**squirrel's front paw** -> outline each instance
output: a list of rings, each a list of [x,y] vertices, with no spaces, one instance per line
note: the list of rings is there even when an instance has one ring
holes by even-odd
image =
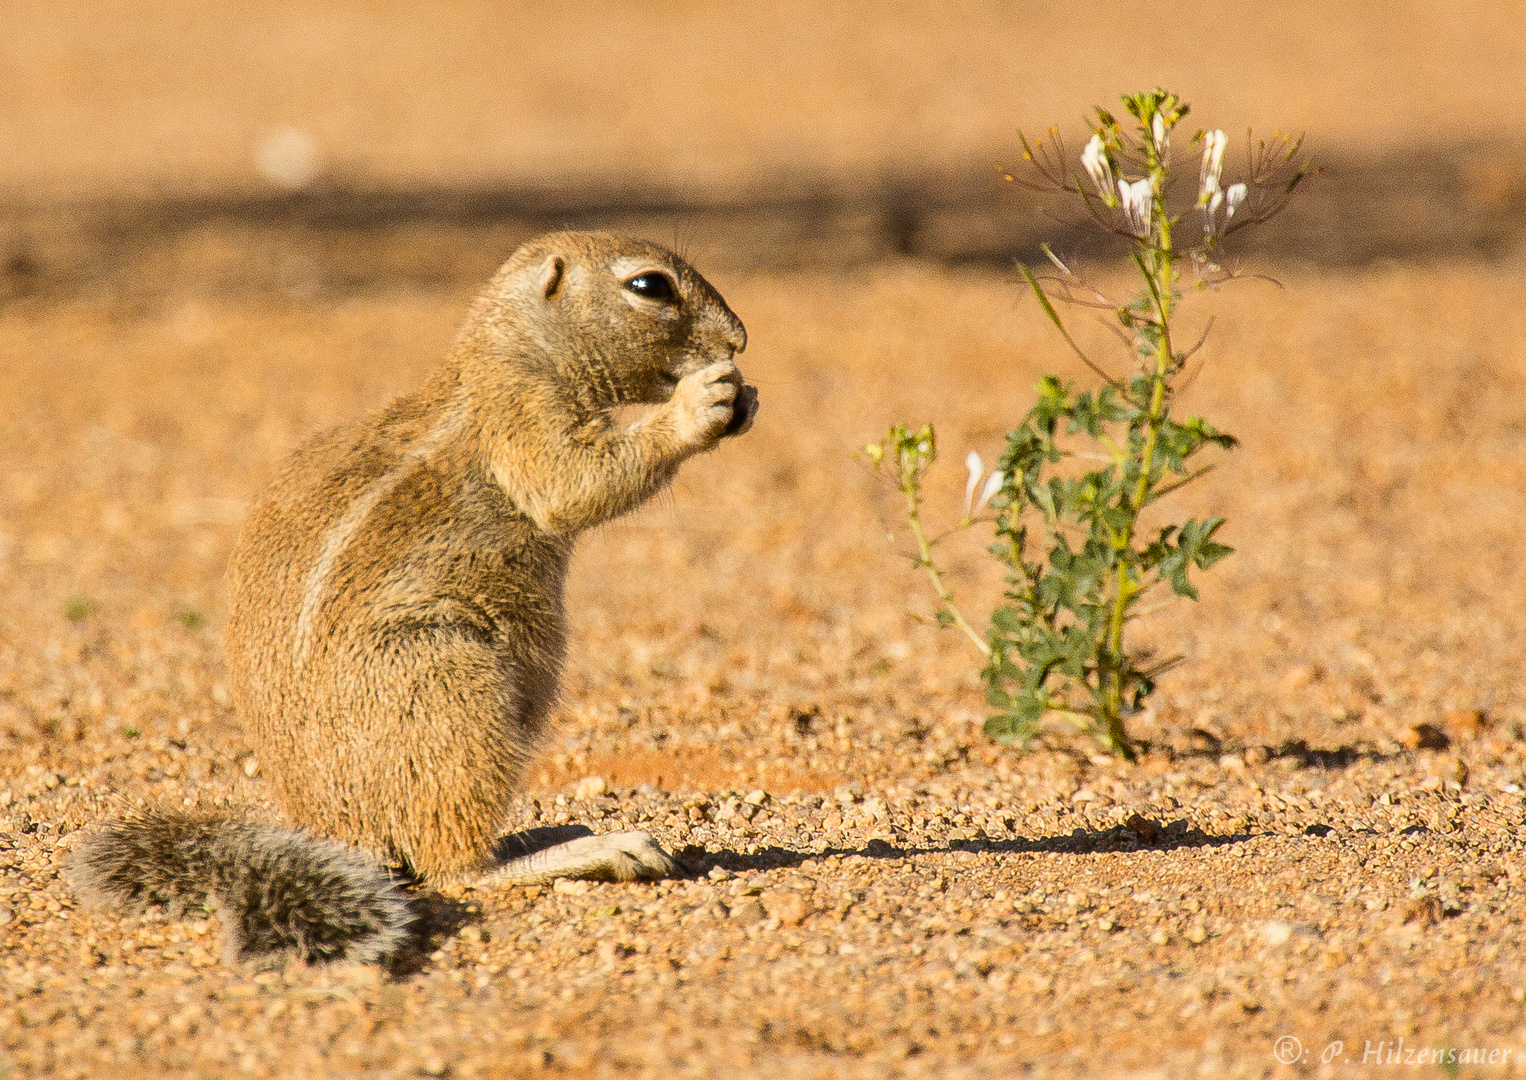
[[[739,387],[733,406],[732,416],[722,433],[722,437],[730,437],[743,434],[750,429],[758,412],[759,402],[758,392],[753,385],[742,382]]]
[[[681,445],[699,450],[713,446],[733,422],[742,378],[734,363],[728,360],[713,364],[685,376],[680,380],[668,405],[676,437]]]

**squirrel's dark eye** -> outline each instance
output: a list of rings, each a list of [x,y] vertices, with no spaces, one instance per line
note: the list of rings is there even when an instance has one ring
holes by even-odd
[[[624,286],[630,291],[645,298],[657,301],[670,302],[676,299],[676,293],[672,283],[667,276],[655,272],[639,275],[627,281]]]

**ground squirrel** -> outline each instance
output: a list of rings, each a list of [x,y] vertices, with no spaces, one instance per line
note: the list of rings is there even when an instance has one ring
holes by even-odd
[[[673,864],[644,832],[588,836],[503,862],[494,855],[509,803],[555,699],[565,647],[563,588],[576,535],[633,509],[669,482],[683,461],[750,427],[758,401],[732,360],[746,345],[746,330],[716,290],[677,255],[651,243],[601,234],[558,233],[522,245],[477,297],[446,361],[418,391],[298,448],[248,516],[232,554],[226,650],[236,700],[278,802],[299,832],[249,822],[157,812],[107,824],[78,845],[70,875],[86,898],[127,908],[207,903],[217,907],[234,957],[286,952],[306,959],[375,959],[398,946],[411,916],[375,853],[429,882],[471,879],[518,882],[580,876],[628,879],[664,875]],[[616,420],[618,406],[655,405],[633,422]]]

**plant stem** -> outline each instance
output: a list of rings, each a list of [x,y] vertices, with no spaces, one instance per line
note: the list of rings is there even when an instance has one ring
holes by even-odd
[[[1174,357],[1169,329],[1172,312],[1174,265],[1170,217],[1160,200],[1156,200],[1153,215],[1158,237],[1152,244],[1147,236],[1144,241],[1151,247],[1148,267],[1153,280],[1147,283],[1155,300],[1159,331],[1150,399],[1146,413],[1146,431],[1136,489],[1128,505],[1129,516],[1115,547],[1120,555],[1131,550],[1136,524],[1150,489],[1154,452],[1164,413],[1166,383]],[[1108,739],[1129,761],[1136,757],[1121,718],[1124,688],[1123,634],[1133,590],[1129,575],[1129,560],[1120,557],[1106,636],[1108,670],[1104,676],[1103,719]],[[1148,150],[1152,172],[1162,167],[1153,146]]]
[[[914,490],[903,485],[903,493],[907,499],[909,525],[918,546],[920,564],[926,572],[940,601],[952,620],[969,638],[983,655],[989,656],[991,651],[989,646],[970,625],[954,601],[952,592],[945,586],[932,558],[932,548],[926,537],[920,521],[918,502]]]

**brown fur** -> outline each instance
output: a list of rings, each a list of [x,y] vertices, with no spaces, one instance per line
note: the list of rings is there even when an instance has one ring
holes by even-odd
[[[744,328],[715,290],[679,257],[655,245],[606,235],[561,233],[531,241],[516,252],[477,298],[447,360],[420,389],[371,415],[314,438],[294,454],[250,514],[232,556],[227,655],[238,702],[278,801],[294,824],[404,860],[426,879],[446,879],[486,872],[509,800],[554,702],[565,645],[563,585],[577,534],[634,508],[669,482],[683,461],[749,426],[757,401],[731,361],[746,343]],[[626,284],[643,273],[666,274],[677,294],[674,304],[638,296]],[[615,408],[633,402],[658,406],[628,427],[614,421]]]

